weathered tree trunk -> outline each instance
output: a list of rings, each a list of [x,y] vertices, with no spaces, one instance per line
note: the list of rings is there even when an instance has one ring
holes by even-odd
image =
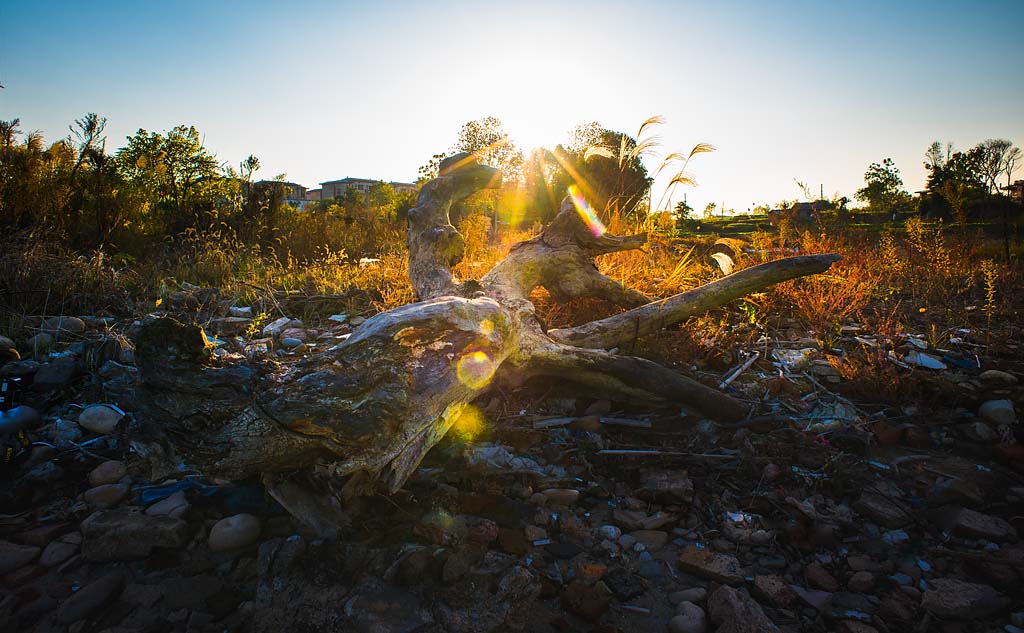
[[[464,239],[448,221],[451,203],[498,181],[498,170],[478,164],[471,155],[462,154],[444,161],[440,176],[425,185],[409,218],[409,277],[420,301],[373,316],[358,327],[347,341],[289,366],[217,360],[207,350],[200,328],[165,318],[147,322],[136,344],[140,379],[134,397],[138,409],[133,437],[136,448],[152,460],[157,470],[186,469],[229,479],[263,474],[272,493],[296,503],[280,473],[303,470],[347,478],[346,495],[378,487],[395,492],[469,405],[497,377],[557,376],[622,400],[684,403],[715,420],[732,423],[748,415],[745,405],[725,394],[644,359],[619,355],[607,350],[774,283],[827,270],[839,255],[794,257],[744,270],[694,290],[655,302],[601,274],[592,263],[595,256],[639,247],[647,241],[644,235],[624,237],[592,233],[569,201],[540,235],[519,244],[480,281],[457,281],[450,269],[463,258]],[[532,289],[543,285],[557,302],[581,296],[601,297],[632,310],[578,327],[546,331],[529,299]]]

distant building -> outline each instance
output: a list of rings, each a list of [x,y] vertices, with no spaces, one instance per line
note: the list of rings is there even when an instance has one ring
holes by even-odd
[[[1019,203],[1024,203],[1024,180],[1017,180],[1011,185],[999,188],[1004,191],[1006,191],[1008,196],[1015,201]]]
[[[320,201],[321,199],[322,189],[312,189],[306,191],[305,201]]]
[[[283,202],[288,205],[296,208],[302,210],[307,202],[307,188],[296,183],[284,181],[273,181],[262,180],[255,183],[259,186],[282,185],[284,195]]]
[[[354,189],[364,195],[364,200],[368,202],[368,196],[370,188],[382,181],[348,177],[343,179],[333,181],[329,181],[320,183],[322,188],[321,199],[327,199],[341,197],[350,189]],[[414,184],[409,183],[395,182],[393,181],[388,183],[397,193],[415,192],[416,188]]]
[[[812,222],[816,220],[820,212],[834,209],[835,205],[830,200],[818,200],[811,202],[797,202],[786,209],[776,209],[768,211],[768,220],[772,225],[776,225],[783,219],[787,219],[797,222]]]

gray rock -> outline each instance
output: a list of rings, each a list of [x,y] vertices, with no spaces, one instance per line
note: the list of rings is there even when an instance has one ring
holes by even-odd
[[[68,625],[87,618],[109,604],[119,596],[123,589],[125,580],[123,575],[118,571],[104,576],[87,585],[67,598],[61,605],[57,613],[57,620],[63,624]]]
[[[79,416],[78,423],[81,427],[92,432],[102,434],[110,434],[116,429],[118,424],[124,416],[123,414],[108,405],[92,405],[85,408]]]
[[[0,350],[14,349],[16,346],[13,340],[5,336],[0,336]]]
[[[702,608],[691,602],[683,602],[678,605],[677,615],[670,620],[669,625],[669,629],[671,633],[704,633],[707,627],[706,616]]]
[[[70,356],[64,356],[53,360],[40,366],[33,379],[33,388],[39,391],[51,391],[59,389],[73,382],[81,374],[81,368],[75,358]]]
[[[263,336],[277,338],[284,329],[290,327],[301,327],[303,322],[286,317],[281,317],[272,322],[264,327],[262,331]]]
[[[746,575],[738,560],[732,555],[709,551],[690,544],[679,557],[679,566],[682,570],[692,574],[726,584],[738,585],[743,584]]]
[[[767,617],[758,603],[753,600],[745,590],[740,590],[727,586],[722,586],[712,593],[708,600],[708,609],[712,622],[719,624],[716,633],[774,633],[779,631],[772,621]]]
[[[250,319],[253,315],[253,308],[250,306],[241,307],[233,306],[229,308],[229,315],[232,317],[241,318],[245,318]]]
[[[261,525],[259,519],[252,515],[243,513],[222,519],[215,524],[211,529],[208,541],[209,548],[214,551],[222,551],[235,549],[252,544],[260,537]]]
[[[983,372],[979,375],[979,379],[983,382],[1000,385],[1012,385],[1017,383],[1018,381],[1017,377],[1010,373],[998,370],[988,370]]]
[[[83,320],[79,318],[71,316],[60,316],[51,318],[44,320],[39,331],[52,335],[58,339],[62,339],[71,336],[84,334],[86,326]]]
[[[253,319],[233,316],[227,317],[211,319],[208,325],[211,331],[226,336],[235,336],[244,333],[251,325]]]
[[[69,559],[77,553],[79,549],[79,545],[74,543],[65,542],[61,540],[50,542],[43,551],[40,557],[39,564],[44,567],[48,568],[56,566],[64,562]]]
[[[130,487],[126,484],[104,484],[90,489],[83,494],[83,498],[86,502],[95,507],[101,509],[107,509],[112,508],[117,505],[127,497]]]
[[[183,520],[167,517],[152,517],[144,514],[134,509],[100,510],[87,518],[81,525],[83,537],[82,551],[84,559],[95,562],[104,562],[122,560],[138,560],[149,556],[154,548],[176,548],[184,545],[188,537],[188,526]]]
[[[29,338],[26,342],[26,346],[33,356],[38,357],[47,353],[54,347],[55,343],[54,337],[50,333],[40,332]]]
[[[922,598],[921,605],[927,611],[940,618],[975,620],[987,617],[1010,607],[1010,600],[989,586],[965,582],[957,579],[932,579]]]
[[[102,463],[92,470],[88,476],[89,484],[94,487],[104,485],[117,483],[127,475],[127,468],[123,461],[111,460]]]
[[[22,431],[31,429],[38,425],[41,419],[38,412],[34,408],[24,405],[20,405],[5,411],[0,411],[0,433],[15,433]]]
[[[303,345],[302,339],[290,337],[282,338],[280,342],[283,347],[287,349],[293,349]]]
[[[864,493],[853,506],[857,512],[869,518],[876,523],[888,528],[899,528],[911,523],[911,517],[902,507],[886,497],[873,493]]]
[[[670,602],[677,605],[684,602],[699,603],[704,602],[707,596],[707,589],[700,587],[692,588],[671,593],[668,597]]]
[[[663,548],[669,539],[668,533],[663,531],[649,530],[638,530],[630,533],[637,543],[642,543],[647,551],[656,552]]]
[[[184,491],[178,491],[164,499],[148,507],[144,512],[150,516],[168,516],[174,518],[182,518],[189,509],[190,505]]]
[[[39,362],[32,360],[20,360],[18,361],[11,361],[4,364],[0,369],[0,375],[15,377],[26,378],[37,373],[41,366]]]
[[[947,519],[949,528],[957,536],[970,539],[983,539],[995,542],[1002,542],[1015,541],[1018,535],[1016,529],[1006,521],[998,517],[988,515],[965,508],[958,509]]]
[[[968,440],[981,443],[989,443],[995,440],[997,436],[990,426],[984,422],[975,420],[976,421],[967,422],[958,426],[957,430],[961,432]]]
[[[0,541],[0,576],[16,570],[34,561],[40,552],[40,548],[38,547],[15,544],[7,541]]]
[[[1006,424],[1011,425],[1017,423],[1017,417],[1012,400],[1001,399],[1003,400],[991,400],[982,404],[978,411],[979,417],[998,425]]]

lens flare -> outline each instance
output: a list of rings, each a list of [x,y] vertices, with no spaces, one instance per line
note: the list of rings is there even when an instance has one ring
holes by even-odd
[[[452,430],[464,441],[471,441],[484,429],[486,421],[482,412],[476,407],[472,405],[467,405],[462,411],[459,416],[452,425]]]
[[[459,381],[472,389],[477,390],[484,388],[491,382],[495,369],[495,364],[486,352],[477,350],[466,353],[456,363],[456,374]]]
[[[568,194],[576,210],[592,234],[596,237],[600,237],[604,235],[606,231],[605,227],[584,197],[579,188],[574,184],[568,186]]]
[[[494,323],[489,319],[483,319],[480,324],[480,330],[484,335],[489,336],[494,332]]]

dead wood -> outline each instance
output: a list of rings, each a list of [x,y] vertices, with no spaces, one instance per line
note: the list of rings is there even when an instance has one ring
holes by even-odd
[[[497,169],[478,164],[473,156],[462,153],[443,162],[440,175],[423,186],[417,206],[409,212],[409,277],[420,301],[369,317],[345,342],[290,365],[212,357],[199,327],[164,318],[147,321],[137,342],[138,378],[131,401],[136,410],[133,443],[162,472],[189,470],[230,479],[261,475],[284,505],[298,514],[324,514],[312,502],[292,493],[295,485],[273,474],[300,470],[347,478],[347,496],[378,487],[393,492],[401,486],[431,448],[496,377],[514,382],[535,376],[554,376],[622,401],[685,404],[718,421],[734,422],[748,416],[747,406],[728,395],[650,361],[605,351],[780,281],[827,270],[838,255],[795,257],[744,270],[700,288],[655,302],[600,273],[592,261],[598,255],[642,247],[647,237],[593,234],[568,202],[539,235],[514,247],[507,257],[479,281],[456,280],[451,268],[463,258],[464,240],[448,219],[452,203],[499,180]],[[578,327],[546,331],[528,297],[540,285],[558,302],[584,296],[602,298],[632,310]],[[333,523],[321,517],[320,527]]]

